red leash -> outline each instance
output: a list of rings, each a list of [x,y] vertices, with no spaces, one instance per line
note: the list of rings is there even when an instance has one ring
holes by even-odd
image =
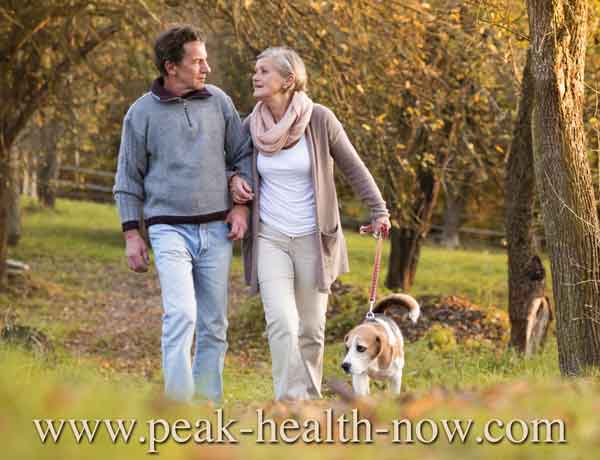
[[[372,232],[372,228],[369,224],[368,226],[361,226],[360,230],[360,234],[371,233],[377,239],[374,264],[371,281],[369,303],[369,311],[366,315],[366,319],[370,320],[374,319],[373,309],[376,298],[376,292],[380,267],[383,244],[383,236],[379,233],[373,233]]]

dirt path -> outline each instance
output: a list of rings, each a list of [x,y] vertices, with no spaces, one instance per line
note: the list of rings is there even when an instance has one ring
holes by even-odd
[[[154,265],[147,274],[136,274],[128,270],[123,263],[103,263],[93,260],[52,260],[44,258],[38,261],[40,269],[33,277],[15,290],[17,304],[24,303],[20,316],[22,324],[30,324],[33,313],[43,324],[58,325],[61,330],[54,339],[64,345],[71,354],[94,359],[104,368],[134,373],[155,381],[161,376],[161,355],[160,346],[162,311],[159,282]],[[444,325],[446,329],[438,330],[434,339],[443,342],[449,334],[461,342],[468,340],[479,342],[503,342],[507,328],[507,318],[503,318],[502,312],[484,311],[464,299],[449,297],[441,299],[422,298],[422,316],[417,326],[405,324],[402,315],[396,318],[410,341],[421,339],[436,325]],[[351,308],[364,293],[357,288],[339,283],[341,287],[331,296],[328,316],[339,316],[343,321],[329,321],[328,340],[339,341],[347,331],[347,324],[358,324],[362,319],[362,313]],[[260,353],[264,354],[265,341],[262,336],[262,314],[239,318],[236,329],[230,328],[230,352],[227,359],[251,360],[253,347],[260,346]],[[234,314],[238,305],[248,299],[240,272],[234,270],[230,279],[229,318]],[[35,302],[26,302],[28,296],[35,297],[36,288],[40,299],[51,299],[45,309],[35,311]],[[354,288],[356,295],[347,294]]]
[[[51,295],[54,308],[48,308],[47,320],[61,322],[68,330],[63,341],[64,345],[72,355],[91,357],[98,360],[102,367],[141,374],[150,379],[158,378],[160,374],[160,345],[162,308],[158,278],[153,265],[147,274],[134,274],[120,264],[101,265],[94,263],[84,263],[77,266],[61,267],[67,272],[67,276],[76,280],[80,294],[75,296],[59,292]],[[230,283],[230,317],[241,297],[245,296],[241,275],[233,272]]]

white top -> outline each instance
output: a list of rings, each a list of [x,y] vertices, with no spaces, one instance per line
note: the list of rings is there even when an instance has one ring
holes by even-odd
[[[311,169],[311,163],[305,134],[295,145],[288,149],[284,149],[269,157],[259,152],[257,162],[258,172],[261,176],[260,189],[260,218],[264,223],[289,236],[294,237],[307,235],[317,231],[315,197]]]

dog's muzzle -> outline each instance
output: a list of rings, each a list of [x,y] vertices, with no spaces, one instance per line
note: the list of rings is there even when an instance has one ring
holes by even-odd
[[[341,366],[342,369],[348,374],[350,374],[351,368],[351,363],[347,362],[343,362]]]

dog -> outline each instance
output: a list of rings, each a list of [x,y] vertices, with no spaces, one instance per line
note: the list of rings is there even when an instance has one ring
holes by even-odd
[[[365,321],[351,330],[344,338],[344,343],[347,351],[341,366],[344,371],[352,376],[352,384],[355,394],[359,396],[365,396],[369,394],[370,378],[391,381],[392,392],[400,395],[404,362],[404,340],[399,327],[392,319],[382,314],[390,305],[396,305],[408,309],[410,319],[415,324],[420,315],[420,306],[414,298],[406,294],[392,294],[379,302],[373,309],[374,319],[365,319]]]

